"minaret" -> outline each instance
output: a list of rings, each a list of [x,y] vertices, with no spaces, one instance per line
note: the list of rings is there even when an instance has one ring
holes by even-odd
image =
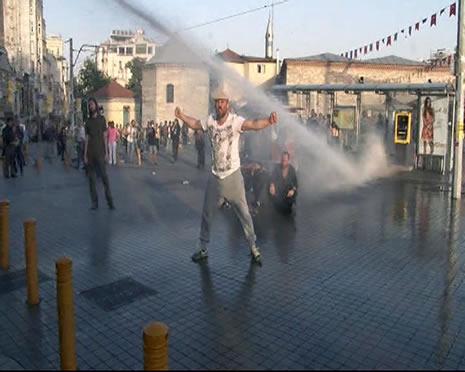
[[[272,13],[270,13],[265,38],[265,43],[266,41],[265,48],[265,58],[273,58],[273,37],[274,39],[273,30],[273,26]]]

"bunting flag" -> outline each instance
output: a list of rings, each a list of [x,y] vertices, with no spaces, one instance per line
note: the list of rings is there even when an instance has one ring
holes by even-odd
[[[407,28],[403,28],[400,32],[402,34],[407,38],[412,36],[413,31],[420,31],[420,23],[425,25],[428,21],[430,19],[430,27],[437,26],[438,18],[438,12],[440,17],[445,14],[447,9],[449,12],[449,17],[456,16],[457,14],[457,3],[455,0],[449,7],[445,7],[432,14],[430,18],[428,18],[424,18],[420,21],[413,24],[408,27],[408,36],[407,33]],[[345,56],[347,59],[350,55],[350,59],[356,58],[363,53],[365,55],[374,51],[374,47],[378,52],[380,49],[380,43],[386,46],[391,46],[393,42],[397,42],[398,40],[399,32],[395,32],[390,35],[383,38],[373,43],[368,43],[361,47],[354,49],[349,52],[342,53],[341,56]],[[446,59],[440,63],[446,63]]]

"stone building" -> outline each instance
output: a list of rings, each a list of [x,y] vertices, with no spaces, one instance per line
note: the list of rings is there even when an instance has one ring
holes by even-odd
[[[327,53],[314,56],[299,58],[285,59],[277,80],[279,84],[291,85],[300,84],[350,84],[362,82],[367,83],[406,83],[453,82],[454,78],[449,66],[432,66],[426,63],[414,61],[395,56],[391,56],[360,61],[352,60],[334,54]],[[312,108],[318,113],[328,113],[330,106],[330,96],[316,92],[312,92],[309,96],[304,96],[293,93],[288,93],[284,100],[289,106],[297,108],[303,118],[307,118]],[[363,93],[362,104],[366,109],[377,108],[383,105],[385,97],[374,93]],[[356,106],[356,95],[340,92],[335,95],[335,105],[347,105]]]
[[[13,73],[9,80],[8,87],[8,100],[13,107],[13,112],[21,118],[31,118],[35,116],[45,116],[46,96],[43,90],[45,64],[49,64],[44,59],[46,52],[46,27],[43,15],[43,0],[20,1],[16,0],[1,0],[0,5],[0,43],[6,50]]]
[[[100,44],[97,55],[97,66],[99,70],[103,72],[108,76],[116,80],[121,85],[126,86],[131,78],[131,72],[125,65],[136,57],[147,60],[153,57],[156,53],[156,49],[159,44],[145,37],[145,32],[141,29],[137,29],[136,32],[124,30],[114,30],[107,41]]]
[[[196,60],[190,53],[186,52],[184,47],[177,45],[174,41],[170,41],[158,50],[157,54],[144,65],[142,76],[142,122],[144,126],[149,119],[157,122],[174,120],[174,111],[177,105],[182,107],[185,112],[194,117],[201,118],[207,117],[209,106],[210,78],[208,70],[201,62]]]
[[[107,122],[114,121],[116,125],[125,125],[136,118],[136,104],[133,92],[128,89],[113,81],[94,92],[90,93],[88,97],[95,97],[99,105],[103,108],[105,119],[106,117]]]

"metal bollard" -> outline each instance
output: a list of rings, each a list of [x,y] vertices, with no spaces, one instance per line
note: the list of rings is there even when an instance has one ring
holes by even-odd
[[[0,268],[7,270],[9,266],[9,206],[10,202],[7,200],[2,200],[0,203],[0,231],[1,235],[0,240]]]
[[[71,161],[70,157],[70,153],[71,152],[67,151],[65,153],[65,167],[67,170],[70,169],[70,165]]]
[[[41,159],[39,155],[37,155],[35,160],[34,167],[36,168],[37,172],[39,172],[40,174],[41,164]]]
[[[60,362],[60,366],[62,370],[77,370],[75,347],[75,333],[73,307],[72,278],[72,259],[65,257],[56,260],[57,301],[57,305],[59,332]]]
[[[138,165],[139,166],[143,165],[142,164],[141,159],[141,153],[139,148],[137,146],[136,150]]]
[[[36,219],[31,218],[24,221],[24,234],[25,248],[26,268],[27,290],[27,303],[30,305],[37,305],[40,301],[39,294],[38,277],[37,260],[36,237]]]
[[[168,328],[165,324],[158,322],[148,324],[144,327],[143,332],[144,354],[144,370],[168,370]]]

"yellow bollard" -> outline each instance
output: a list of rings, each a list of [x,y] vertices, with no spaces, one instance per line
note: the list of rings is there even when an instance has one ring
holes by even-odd
[[[7,200],[2,200],[0,203],[0,231],[1,235],[0,240],[0,268],[7,270],[9,266],[9,206],[10,202]]]
[[[24,233],[26,265],[27,293],[27,303],[30,305],[36,305],[40,303],[39,294],[38,277],[37,260],[36,237],[36,219],[31,218],[24,221]]]
[[[72,260],[66,257],[56,260],[57,301],[57,305],[59,332],[60,362],[60,366],[62,370],[76,370],[75,335],[73,307],[72,278]]]
[[[137,157],[138,165],[139,166],[143,165],[142,164],[141,159],[141,153],[139,148],[136,148]]]
[[[71,164],[70,157],[70,153],[71,152],[67,151],[65,153],[65,167],[67,170],[70,169],[70,162]]]
[[[23,145],[24,149],[24,158],[26,162],[28,162],[28,158],[29,154],[28,149],[29,151],[28,146],[28,144],[27,143]]]
[[[143,330],[144,356],[144,370],[168,370],[168,327],[164,324],[159,322],[155,322],[145,326]]]
[[[40,174],[41,164],[41,159],[39,155],[37,155],[34,165],[35,169],[36,167],[37,172],[39,172]]]

